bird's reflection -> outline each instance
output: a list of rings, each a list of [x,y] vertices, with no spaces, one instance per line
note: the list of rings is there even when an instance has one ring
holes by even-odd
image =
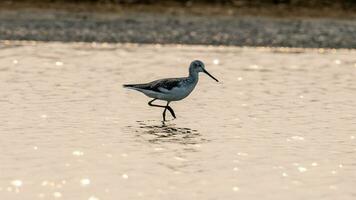
[[[137,136],[141,137],[145,137],[150,143],[161,143],[165,142],[169,143],[188,144],[197,144],[202,143],[207,141],[206,139],[202,138],[200,133],[197,130],[185,127],[178,127],[174,124],[168,123],[163,123],[160,125],[150,125],[150,121],[144,122],[146,121],[137,121],[138,125],[139,131],[135,131],[139,134]]]

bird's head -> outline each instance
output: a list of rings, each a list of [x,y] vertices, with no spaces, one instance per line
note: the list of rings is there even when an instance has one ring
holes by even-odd
[[[205,66],[203,62],[199,60],[197,60],[193,61],[190,65],[190,70],[191,72],[195,72],[197,73],[202,72],[206,74],[216,81],[219,82],[218,80],[209,73],[206,71]]]

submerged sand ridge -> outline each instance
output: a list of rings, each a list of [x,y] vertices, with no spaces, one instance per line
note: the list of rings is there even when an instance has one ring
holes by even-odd
[[[356,51],[349,50],[266,48],[250,48],[165,45],[108,44],[21,42],[1,42],[0,57],[0,151],[0,199],[107,199],[237,199],[353,199],[355,183],[356,125],[354,121],[356,114]],[[159,78],[186,76],[189,64],[192,59],[199,59],[205,62],[207,69],[220,80],[219,84],[202,74],[197,87],[187,99],[171,104],[177,115],[177,119],[162,126],[160,121],[162,110],[147,106],[149,99],[141,94],[121,88],[123,83],[144,82]]]

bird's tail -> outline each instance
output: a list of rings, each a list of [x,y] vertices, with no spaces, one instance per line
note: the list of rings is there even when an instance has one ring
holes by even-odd
[[[137,90],[139,91],[143,88],[139,87],[142,85],[141,84],[124,84],[123,87],[129,89]]]
[[[134,88],[135,86],[135,84],[123,84],[123,87],[126,88]]]

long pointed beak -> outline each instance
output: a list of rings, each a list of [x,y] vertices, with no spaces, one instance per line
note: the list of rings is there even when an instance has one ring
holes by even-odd
[[[208,70],[207,72],[204,68],[203,71],[205,73],[217,82],[220,82],[218,80],[209,73],[208,74]]]

